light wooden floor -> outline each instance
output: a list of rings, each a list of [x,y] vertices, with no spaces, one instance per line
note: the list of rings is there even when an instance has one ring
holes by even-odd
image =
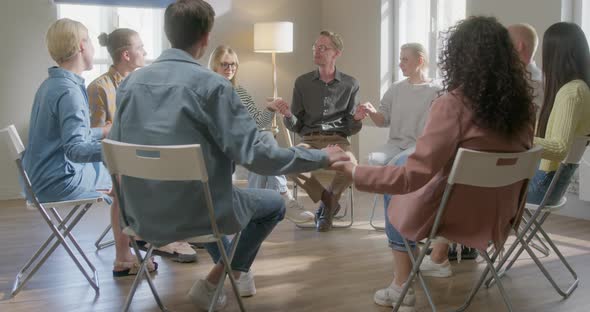
[[[356,217],[354,228],[326,233],[297,229],[287,221],[281,223],[264,244],[254,265],[258,295],[245,299],[246,308],[250,311],[391,311],[373,304],[372,298],[374,291],[390,283],[392,268],[390,253],[386,246],[384,233],[371,230],[367,221],[372,195],[357,193]],[[96,295],[64,251],[60,247],[15,299],[9,297],[14,275],[48,235],[48,230],[36,211],[26,211],[20,201],[0,202],[0,311],[119,311],[132,282],[130,278],[114,280],[111,274],[114,251],[112,247],[95,253],[93,242],[107,224],[109,210],[104,206],[93,207],[78,227],[77,238],[99,271],[100,283],[100,295]],[[590,222],[552,215],[546,227],[576,270],[582,280],[580,286],[569,299],[564,300],[555,292],[530,260],[523,258],[503,281],[517,311],[590,311],[590,233]],[[180,264],[156,257],[161,266],[154,281],[165,303],[172,311],[195,311],[194,307],[185,299],[185,294],[196,279],[204,276],[212,264],[205,251],[199,250],[199,262],[195,264]],[[483,266],[472,260],[453,265],[455,277],[447,279],[427,279],[441,311],[460,305]],[[481,290],[469,311],[505,311],[496,288]],[[139,288],[132,305],[132,311],[159,311],[145,282]],[[566,282],[567,276],[552,256],[543,260],[549,263],[549,269],[554,271],[559,281]],[[429,311],[423,292],[417,285],[417,311]],[[237,311],[234,298],[230,296],[228,311]]]

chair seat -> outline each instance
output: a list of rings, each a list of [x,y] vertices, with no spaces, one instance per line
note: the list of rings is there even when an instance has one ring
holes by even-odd
[[[205,235],[192,237],[185,239],[181,240],[183,241],[191,243],[209,243],[216,242],[215,236],[212,234],[209,234]],[[126,227],[121,231],[125,234],[129,236],[139,237],[135,231],[130,227]]]
[[[554,211],[559,210],[564,207],[567,202],[567,198],[565,196],[563,197],[562,197],[558,204],[554,205],[545,205],[545,207],[543,207],[542,211]],[[539,205],[526,203],[525,206],[526,209],[530,210],[534,210],[538,209]]]
[[[96,197],[92,198],[80,199],[73,200],[54,202],[42,202],[41,204],[46,207],[53,207],[57,209],[60,208],[69,208],[80,205],[91,204],[98,203],[103,201],[103,197]],[[26,202],[27,209],[36,210],[35,206],[32,202],[28,201],[26,201]]]

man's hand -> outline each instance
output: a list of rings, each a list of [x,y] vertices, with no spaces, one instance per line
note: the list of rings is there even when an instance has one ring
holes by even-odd
[[[102,127],[102,137],[105,138],[106,138],[110,131],[112,127],[112,122],[108,121],[104,124],[106,125]]]
[[[321,150],[324,151],[328,154],[329,164],[331,165],[336,162],[339,161],[349,161],[350,157],[343,149],[336,145],[330,145],[326,147]]]
[[[292,115],[289,103],[288,103],[281,98],[267,98],[267,103],[266,105],[269,110],[278,112],[279,113],[285,117],[290,118]]]
[[[354,169],[356,166],[353,162],[349,161],[336,161],[331,165],[329,169],[332,170],[338,171],[344,174],[347,178],[352,179],[353,177],[353,173]]]

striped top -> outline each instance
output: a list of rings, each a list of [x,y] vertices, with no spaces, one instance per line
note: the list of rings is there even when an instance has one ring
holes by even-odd
[[[250,94],[241,86],[236,86],[235,90],[239,97],[243,105],[245,105],[249,114],[255,121],[259,130],[265,128],[270,128],[272,120],[274,113],[265,109],[262,111],[257,107]]]
[[[546,138],[534,137],[534,143],[543,147],[542,159],[539,169],[548,172],[557,170],[561,161],[566,158],[573,141],[575,137],[590,134],[590,89],[584,81],[580,80],[573,80],[561,87],[556,95],[553,107],[549,117],[545,137]]]

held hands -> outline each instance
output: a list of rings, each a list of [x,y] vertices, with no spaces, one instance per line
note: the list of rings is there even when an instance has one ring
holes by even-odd
[[[292,114],[290,110],[290,104],[285,101],[281,98],[277,98],[267,98],[267,101],[266,106],[268,110],[280,113],[282,115],[285,117],[289,118],[293,115]]]
[[[352,179],[353,179],[353,173],[354,169],[357,165],[350,161],[337,161],[333,163],[332,164],[329,169],[332,170],[338,171],[344,174],[347,178]]]
[[[354,119],[358,121],[362,120],[368,116],[369,114],[373,114],[377,112],[373,105],[369,102],[365,102],[365,103],[360,104],[357,108],[354,115]]]
[[[348,161],[350,160],[350,156],[341,148],[337,145],[328,145],[328,146],[322,149],[322,151],[326,152],[328,155],[329,162],[330,166],[334,163],[340,161]]]

